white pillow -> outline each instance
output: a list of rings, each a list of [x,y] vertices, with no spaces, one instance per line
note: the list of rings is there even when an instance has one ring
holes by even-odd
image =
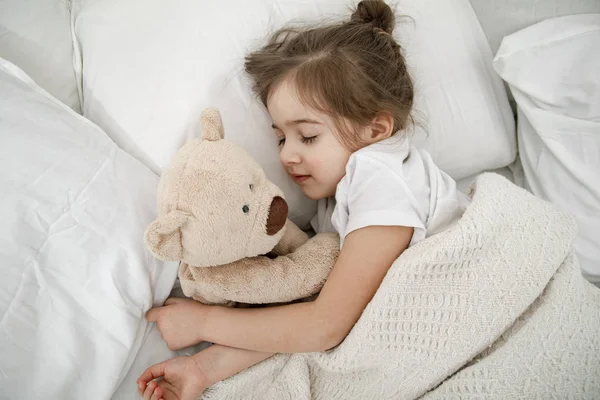
[[[3,172],[0,176],[0,263],[2,270],[0,285],[0,369],[2,377],[2,399],[109,399],[127,373],[151,325],[144,320],[145,312],[154,304],[161,304],[171,291],[177,274],[177,264],[157,261],[144,249],[143,236],[145,228],[155,218],[157,177],[143,165],[121,150],[97,127],[39,88],[18,68],[0,58],[0,167]]]
[[[71,31],[71,23],[70,2],[62,0],[2,0],[0,16],[0,56],[18,66],[34,79],[36,83],[77,112],[81,113],[78,90],[73,65],[73,43]]]
[[[563,207],[577,218],[580,230],[575,247],[584,274],[592,283],[600,284],[600,172],[600,14],[585,14],[549,19],[505,37],[495,59],[495,69],[509,84],[518,106],[518,131],[520,156],[523,166],[527,187],[535,194]]]
[[[550,18],[575,14],[600,12],[600,1],[596,0],[481,0],[470,0],[474,10],[490,43],[493,52],[497,51],[502,40],[506,36],[543,20]]]
[[[80,0],[75,8],[75,35],[83,55],[78,71],[83,84],[84,114],[97,123],[122,147],[157,172],[168,163],[175,152],[189,137],[195,135],[199,114],[207,105],[221,108],[227,138],[243,146],[261,163],[270,179],[283,189],[290,204],[291,216],[296,222],[307,223],[315,211],[314,203],[306,200],[280,167],[276,145],[266,112],[253,95],[243,69],[243,58],[247,52],[264,44],[268,34],[291,20],[306,22],[349,17],[348,1],[282,0],[245,1],[147,0]],[[516,156],[514,122],[503,85],[492,69],[492,53],[468,0],[413,0],[402,2],[400,13],[409,15],[414,21],[399,19],[396,35],[404,43],[417,88],[417,118],[429,131],[429,139],[417,135],[419,142],[424,141],[439,165],[457,179],[485,170],[509,165]]]

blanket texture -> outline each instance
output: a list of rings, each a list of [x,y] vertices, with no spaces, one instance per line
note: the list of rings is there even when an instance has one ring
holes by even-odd
[[[574,220],[553,206],[529,194],[498,175],[485,173],[477,179],[472,188],[472,203],[456,226],[419,243],[405,251],[393,265],[376,294],[346,339],[334,349],[323,353],[279,354],[233,377],[213,386],[203,395],[203,399],[327,399],[533,399],[600,398],[600,290],[583,279],[571,246],[577,230]]]

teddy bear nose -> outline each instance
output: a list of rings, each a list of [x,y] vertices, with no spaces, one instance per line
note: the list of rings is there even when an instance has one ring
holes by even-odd
[[[284,226],[286,222],[288,213],[288,206],[285,200],[281,196],[277,196],[273,198],[271,203],[267,220],[266,230],[268,235],[272,236],[278,233]]]

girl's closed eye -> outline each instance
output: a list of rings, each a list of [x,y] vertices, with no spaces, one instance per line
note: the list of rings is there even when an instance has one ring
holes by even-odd
[[[310,144],[314,142],[316,139],[318,135],[315,135],[311,136],[302,136],[302,140],[301,138],[302,143],[306,144]]]
[[[310,144],[314,142],[317,139],[318,135],[313,135],[315,136],[302,136],[301,138],[301,142],[305,144]],[[278,146],[280,146],[284,145],[286,140],[285,137],[279,137],[278,140]]]

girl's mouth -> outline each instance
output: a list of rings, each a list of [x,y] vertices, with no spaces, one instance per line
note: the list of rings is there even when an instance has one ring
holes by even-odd
[[[310,175],[293,175],[293,178],[296,183],[301,183],[305,181],[310,178]]]

